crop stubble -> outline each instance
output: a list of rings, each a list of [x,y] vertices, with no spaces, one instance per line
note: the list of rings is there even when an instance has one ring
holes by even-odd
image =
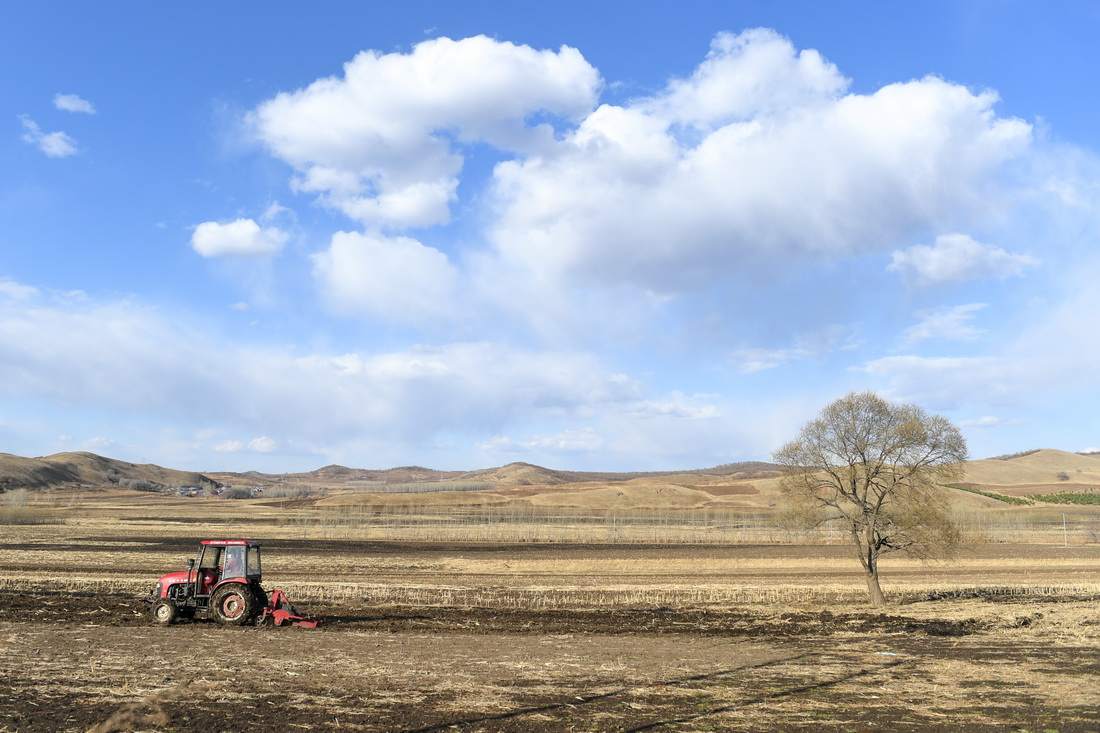
[[[0,541],[0,731],[292,729],[401,730],[991,730],[1096,730],[1100,725],[1095,679],[1100,670],[1099,547],[988,546],[948,569],[899,564],[884,572],[886,583],[904,602],[879,613],[860,604],[860,579],[841,548],[520,546],[373,543],[275,540],[265,543],[269,587],[282,586],[330,622],[322,630],[225,628],[202,622],[154,628],[136,598],[162,572],[179,569],[193,552],[193,541],[147,536],[101,536],[69,527],[50,532],[13,528]],[[733,590],[747,585],[753,592],[737,598]]]

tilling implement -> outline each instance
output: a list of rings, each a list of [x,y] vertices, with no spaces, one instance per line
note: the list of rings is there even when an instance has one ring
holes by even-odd
[[[278,626],[287,625],[295,625],[310,628],[315,628],[323,622],[315,616],[301,613],[295,609],[283,591],[276,588],[272,593],[269,605],[263,611],[260,620],[261,624]]]
[[[315,617],[299,613],[292,606],[282,590],[273,590],[270,602],[261,582],[260,542],[252,540],[205,540],[201,542],[197,568],[195,559],[188,559],[188,570],[162,576],[145,601],[151,605],[151,611],[156,624],[169,625],[179,619],[191,619],[198,612],[206,613],[223,625],[244,625],[258,621],[279,625],[295,625],[314,628],[322,622]]]

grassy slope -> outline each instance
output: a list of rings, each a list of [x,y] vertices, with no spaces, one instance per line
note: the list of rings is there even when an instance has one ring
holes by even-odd
[[[38,489],[82,484],[96,486],[109,483],[104,475],[111,473],[122,478],[152,481],[170,486],[207,486],[213,483],[205,476],[196,472],[180,471],[151,464],[135,464],[108,458],[85,452],[67,452],[39,458],[27,458],[6,454],[0,455],[0,484],[6,488],[19,488]]]

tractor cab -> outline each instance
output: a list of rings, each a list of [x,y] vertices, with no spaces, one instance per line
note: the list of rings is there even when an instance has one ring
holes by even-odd
[[[236,582],[248,585],[260,583],[262,578],[259,542],[250,540],[205,540],[201,542],[197,573],[194,568],[195,559],[188,560],[188,581],[192,586],[192,595],[197,598],[210,596],[225,582]]]

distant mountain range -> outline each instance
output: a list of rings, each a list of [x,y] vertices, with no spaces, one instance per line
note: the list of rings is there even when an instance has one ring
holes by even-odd
[[[333,487],[377,482],[404,483],[451,481],[483,482],[516,485],[554,485],[595,481],[610,482],[627,481],[635,479],[664,477],[682,474],[721,476],[744,479],[773,477],[778,475],[778,467],[773,464],[760,462],[748,462],[728,464],[711,468],[673,472],[586,472],[557,470],[517,461],[502,467],[467,471],[443,471],[417,466],[409,466],[378,470],[350,468],[338,465],[330,465],[310,472],[279,474],[266,474],[257,472],[235,473],[210,472],[210,477],[222,483],[238,484],[243,482],[266,486],[289,482],[293,483]]]
[[[343,487],[375,482],[404,483],[451,481],[481,482],[515,486],[551,486],[589,482],[613,483],[651,479],[696,483],[707,477],[720,477],[732,480],[764,480],[779,477],[779,466],[763,462],[731,463],[710,468],[667,472],[586,472],[555,470],[527,463],[512,463],[502,467],[469,471],[441,471],[415,465],[381,470],[361,469],[331,465],[308,472],[282,474],[180,471],[151,464],[135,464],[86,452],[67,452],[39,458],[28,458],[0,453],[0,491],[115,486],[151,491],[169,487],[197,487],[209,490],[227,484],[237,485],[272,486],[283,483],[305,484],[320,487]],[[1083,485],[1100,487],[1100,454],[1080,454],[1044,449],[968,462],[965,481],[974,486],[996,486],[1008,494],[1025,494]]]
[[[612,482],[685,473],[740,478],[764,478],[778,475],[778,468],[773,464],[758,462],[733,463],[706,469],[681,472],[645,472],[623,473],[562,471],[524,463],[513,463],[502,467],[472,471],[443,471],[417,466],[409,466],[378,470],[350,468],[332,464],[309,472],[281,474],[218,472],[203,473],[175,470],[151,464],[136,464],[85,452],[67,452],[39,458],[29,458],[0,453],[0,490],[93,487],[114,485],[142,490],[157,490],[164,487],[193,486],[206,489],[228,484],[273,485],[287,481],[323,486],[342,486],[362,482],[406,483],[424,481],[479,481],[525,485],[552,485],[590,481]]]

